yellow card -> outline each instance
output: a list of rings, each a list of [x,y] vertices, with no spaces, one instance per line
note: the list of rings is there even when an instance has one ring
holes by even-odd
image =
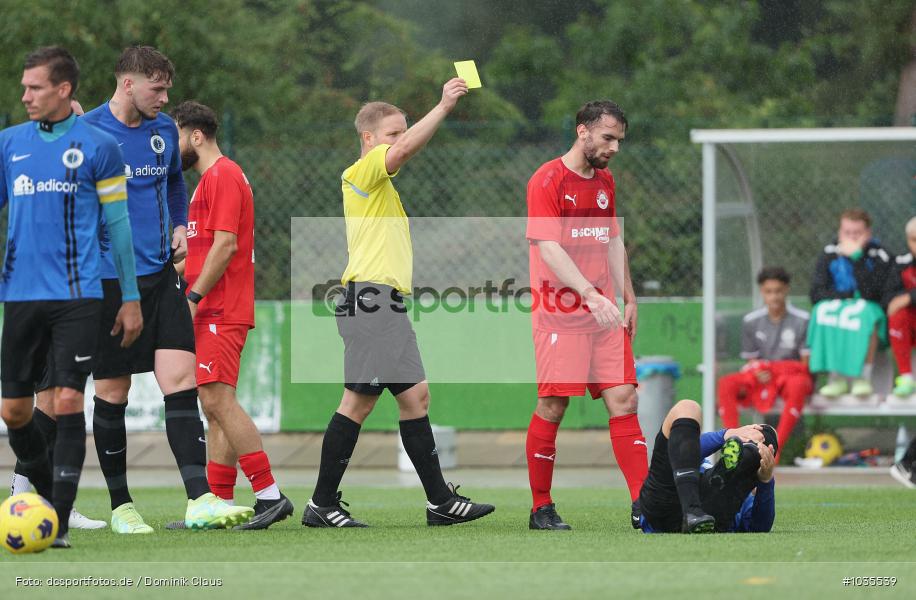
[[[482,85],[474,60],[469,60],[467,61],[460,61],[454,63],[458,76],[466,81],[469,89],[482,87]]]

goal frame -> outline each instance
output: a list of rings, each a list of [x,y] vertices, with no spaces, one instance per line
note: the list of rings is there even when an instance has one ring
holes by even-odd
[[[806,143],[869,142],[897,142],[916,141],[916,127],[875,127],[871,128],[796,128],[774,129],[695,129],[690,132],[691,143],[702,144],[702,276],[703,280],[702,339],[702,360],[703,392],[702,396],[703,431],[713,431],[716,420],[716,361],[715,350],[716,328],[716,272],[717,224],[719,217],[744,215],[748,217],[748,239],[751,262],[751,279],[762,264],[760,238],[753,212],[753,192],[748,184],[742,165],[730,148],[733,144],[766,143]],[[744,197],[744,203],[716,203],[716,153],[721,153],[735,173],[741,193]],[[750,288],[757,294],[756,284]]]

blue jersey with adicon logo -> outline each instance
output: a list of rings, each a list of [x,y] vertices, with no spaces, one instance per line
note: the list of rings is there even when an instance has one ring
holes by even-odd
[[[112,113],[107,102],[82,116],[88,123],[112,135],[119,145],[124,157],[122,172],[127,177],[128,209],[133,240],[137,277],[160,272],[170,258],[171,246],[171,225],[187,225],[186,190],[182,174],[177,128],[173,120],[162,112],[154,119],[143,119],[138,127],[129,127],[117,119]],[[102,246],[102,279],[113,279],[117,277],[107,233],[103,231]]]
[[[66,300],[84,298],[101,298],[99,233],[102,204],[126,200],[126,190],[122,155],[115,140],[111,136],[72,116],[59,127],[70,129],[52,141],[41,138],[37,123],[28,122],[0,131],[0,207],[9,204],[6,250],[0,282],[0,295],[4,301]]]

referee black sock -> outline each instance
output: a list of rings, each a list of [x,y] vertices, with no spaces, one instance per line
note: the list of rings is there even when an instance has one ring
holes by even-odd
[[[322,507],[331,506],[336,503],[336,496],[339,486],[356,444],[361,427],[360,424],[339,413],[335,412],[330,420],[323,439],[319,472],[315,490],[312,496],[312,502],[316,505]]]
[[[93,429],[97,454],[100,466],[106,481],[109,492],[112,510],[132,500],[128,487],[126,473],[127,467],[126,454],[126,434],[125,417],[127,404],[118,404],[110,403],[95,395],[94,400]]]
[[[52,475],[45,438],[41,433],[34,416],[30,421],[20,428],[8,428],[9,443],[17,458],[17,473],[27,476],[39,495],[49,500],[52,498]]]
[[[197,390],[196,388],[177,392],[164,396],[165,406],[165,422],[167,437],[186,489],[188,499],[196,499],[211,491],[206,476],[206,440],[198,406]]]
[[[50,490],[50,465],[53,464],[53,450],[56,442],[57,426],[56,421],[48,415],[36,407],[33,412],[33,421],[45,441],[47,449],[49,470],[48,486]],[[18,459],[14,468],[14,473],[28,477],[30,477],[22,463]]]
[[[86,426],[84,412],[72,414],[59,415],[57,420],[58,432],[55,448],[55,461],[53,471],[53,498],[52,503],[58,515],[59,523],[59,535],[67,534],[69,517],[75,500],[86,452]]]
[[[421,418],[399,421],[400,433],[405,450],[414,466],[424,488],[428,501],[434,505],[439,505],[447,501],[452,497],[452,493],[446,485],[442,474],[435,442],[428,415]]]
[[[687,418],[680,418],[675,420],[671,426],[668,443],[668,452],[675,484],[683,513],[695,513],[702,510],[700,506],[699,487],[699,467],[701,463],[700,450],[700,426],[697,421]]]

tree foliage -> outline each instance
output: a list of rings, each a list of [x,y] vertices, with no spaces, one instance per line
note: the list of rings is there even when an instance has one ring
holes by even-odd
[[[0,52],[9,58],[0,69],[0,104],[15,123],[26,118],[19,100],[22,59],[32,48],[56,43],[70,49],[80,62],[83,75],[78,98],[89,108],[108,99],[114,88],[113,67],[121,49],[132,44],[154,45],[171,58],[178,72],[170,95],[173,103],[191,97],[213,106],[219,113],[230,109],[236,121],[236,141],[287,141],[291,135],[301,140],[304,130],[314,137],[306,142],[329,142],[340,135],[328,136],[321,126],[351,122],[358,107],[367,100],[382,99],[398,104],[417,119],[439,101],[442,83],[454,74],[451,63],[438,52],[428,50],[415,41],[411,26],[366,3],[349,0],[160,0],[153,3],[142,0],[50,2],[46,0],[29,3],[3,3],[0,24]],[[486,88],[459,106],[453,120],[492,120],[510,123],[521,121],[521,111]]]
[[[911,0],[865,0],[857,3],[840,0],[731,0],[724,2],[701,0],[645,0],[641,2],[601,1],[601,16],[585,13],[569,26],[559,38],[546,36],[532,23],[524,30],[508,27],[485,69],[493,75],[497,89],[531,116],[558,123],[588,99],[601,96],[616,99],[635,119],[634,135],[642,139],[684,141],[690,127],[805,126],[839,124],[890,124],[901,70],[908,61],[913,34],[908,28],[914,4]]]

